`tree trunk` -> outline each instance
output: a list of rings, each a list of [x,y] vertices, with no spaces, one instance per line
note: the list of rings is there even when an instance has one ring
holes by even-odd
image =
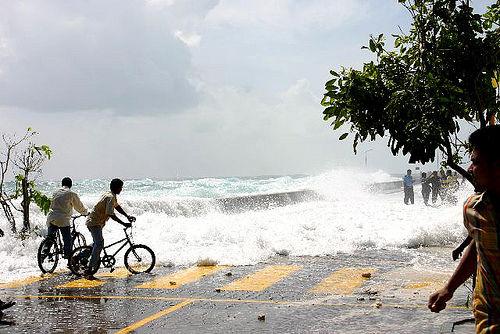
[[[12,213],[12,211],[9,205],[6,201],[2,199],[0,202],[1,205],[8,222],[9,222],[11,228],[11,232],[16,233],[17,230],[16,229],[15,219]]]
[[[23,199],[21,205],[22,203],[23,219],[23,231],[28,231],[30,230],[30,226],[29,215],[30,213],[29,209],[30,205],[30,198],[29,194],[28,181],[26,175],[25,177],[22,181],[22,191]]]

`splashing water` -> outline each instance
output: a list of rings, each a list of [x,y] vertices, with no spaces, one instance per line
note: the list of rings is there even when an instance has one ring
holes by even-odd
[[[134,242],[148,244],[155,252],[159,264],[190,265],[207,258],[220,264],[245,265],[257,263],[277,254],[286,254],[290,256],[335,254],[341,252],[365,251],[371,248],[398,248],[405,252],[417,247],[453,245],[461,241],[465,234],[461,214],[461,204],[473,188],[465,186],[458,192],[458,204],[428,207],[423,204],[418,185],[415,189],[416,205],[405,206],[400,192],[390,194],[372,193],[367,190],[371,183],[395,180],[383,172],[370,173],[338,169],[315,176],[286,176],[243,178],[210,178],[166,181],[146,179],[126,181],[118,201],[127,212],[137,217],[133,232]],[[0,282],[15,278],[39,273],[36,262],[36,252],[42,236],[34,237],[20,241],[7,232],[5,238],[0,238]],[[75,183],[73,190],[79,194],[87,207],[91,207],[106,190],[108,180],[85,180]],[[122,237],[122,228],[113,221],[108,221],[104,230],[105,242],[109,243]],[[34,225],[45,228],[45,217],[34,207],[31,217]],[[58,182],[46,182],[40,186],[47,194],[58,188]],[[91,238],[82,219],[76,224],[89,242]],[[234,205],[245,205],[236,210],[225,210],[222,204],[229,200]],[[303,196],[290,201],[292,193],[304,190]],[[6,219],[0,216],[0,227],[7,231]]]

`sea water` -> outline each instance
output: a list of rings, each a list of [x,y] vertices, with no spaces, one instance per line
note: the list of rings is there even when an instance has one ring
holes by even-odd
[[[402,192],[380,193],[369,191],[372,183],[400,180],[380,171],[370,173],[357,170],[337,169],[314,176],[298,175],[293,176],[223,177],[174,180],[126,180],[122,193],[118,197],[118,202],[126,212],[137,217],[132,231],[134,242],[149,245],[156,253],[157,265],[190,265],[202,260],[225,265],[251,265],[277,255],[298,256],[317,256],[366,252],[372,249],[391,248],[407,253],[421,247],[456,245],[466,236],[462,221],[462,203],[472,191],[472,187],[465,185],[457,192],[457,204],[438,203],[433,206],[424,206],[418,185],[415,189],[415,205],[404,205]],[[0,282],[22,277],[39,274],[35,253],[44,236],[34,235],[24,240],[17,239],[10,232],[5,218],[0,211],[0,227],[7,233],[0,241]],[[109,180],[75,180],[73,190],[78,193],[86,207],[91,208],[108,188]],[[124,237],[122,226],[109,219],[103,231],[106,244]],[[31,214],[32,225],[36,226],[43,232],[45,228],[45,217],[34,205]],[[40,182],[41,191],[49,194],[58,188],[59,182]],[[77,220],[77,227],[91,243],[91,238],[84,224],[84,217]],[[437,271],[442,260],[432,258],[424,259],[416,257],[414,265],[418,266],[419,261],[435,262]],[[22,217],[16,213],[18,225],[22,224]]]

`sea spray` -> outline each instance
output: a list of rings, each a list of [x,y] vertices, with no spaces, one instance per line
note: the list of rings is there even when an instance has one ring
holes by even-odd
[[[472,191],[472,187],[464,186],[457,195],[458,203],[454,205],[425,206],[419,196],[420,188],[415,187],[416,205],[404,206],[401,193],[383,194],[369,192],[369,185],[373,183],[398,180],[380,171],[372,173],[343,169],[337,169],[314,176],[286,176],[243,178],[211,178],[180,180],[127,180],[118,201],[130,213],[138,217],[132,232],[135,242],[148,245],[155,251],[158,265],[192,265],[203,259],[222,265],[248,265],[258,263],[276,255],[299,256],[304,255],[317,256],[366,251],[372,248],[395,248],[407,253],[414,248],[458,244],[465,235],[461,214],[461,203]],[[6,221],[2,215],[0,225],[8,234],[0,240],[0,282],[20,277],[39,274],[36,262],[36,252],[42,237],[35,237],[21,242],[9,234]],[[85,205],[90,208],[108,188],[108,180],[75,181],[73,189],[80,194]],[[105,242],[110,243],[123,237],[122,227],[110,219],[104,230]],[[33,207],[32,224],[45,228],[45,217]],[[82,218],[77,221],[77,227],[90,242],[91,238]],[[313,195],[288,201],[286,195],[303,191]],[[46,182],[41,186],[47,194],[56,189],[59,182]],[[220,204],[226,200],[236,207],[228,211]],[[252,203],[254,199],[260,201],[279,199],[276,203]],[[19,223],[22,217],[16,216]],[[122,261],[119,254],[118,263]]]

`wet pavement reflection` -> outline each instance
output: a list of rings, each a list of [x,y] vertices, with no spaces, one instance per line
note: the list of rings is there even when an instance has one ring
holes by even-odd
[[[125,275],[101,275],[99,284],[74,283],[78,278],[68,273],[61,273],[21,286],[13,284],[14,288],[0,288],[0,298],[15,300],[17,304],[0,316],[0,333],[166,333],[311,333],[450,333],[453,322],[471,317],[471,311],[465,306],[468,292],[466,288],[460,288],[446,310],[439,314],[430,313],[426,307],[428,295],[446,280],[450,273],[438,271],[430,264],[411,265],[413,255],[387,250],[381,250],[366,255],[342,255],[318,257],[277,257],[253,266],[201,268],[197,267],[157,267],[151,274]],[[456,326],[454,333],[473,333],[473,324],[466,323]]]

